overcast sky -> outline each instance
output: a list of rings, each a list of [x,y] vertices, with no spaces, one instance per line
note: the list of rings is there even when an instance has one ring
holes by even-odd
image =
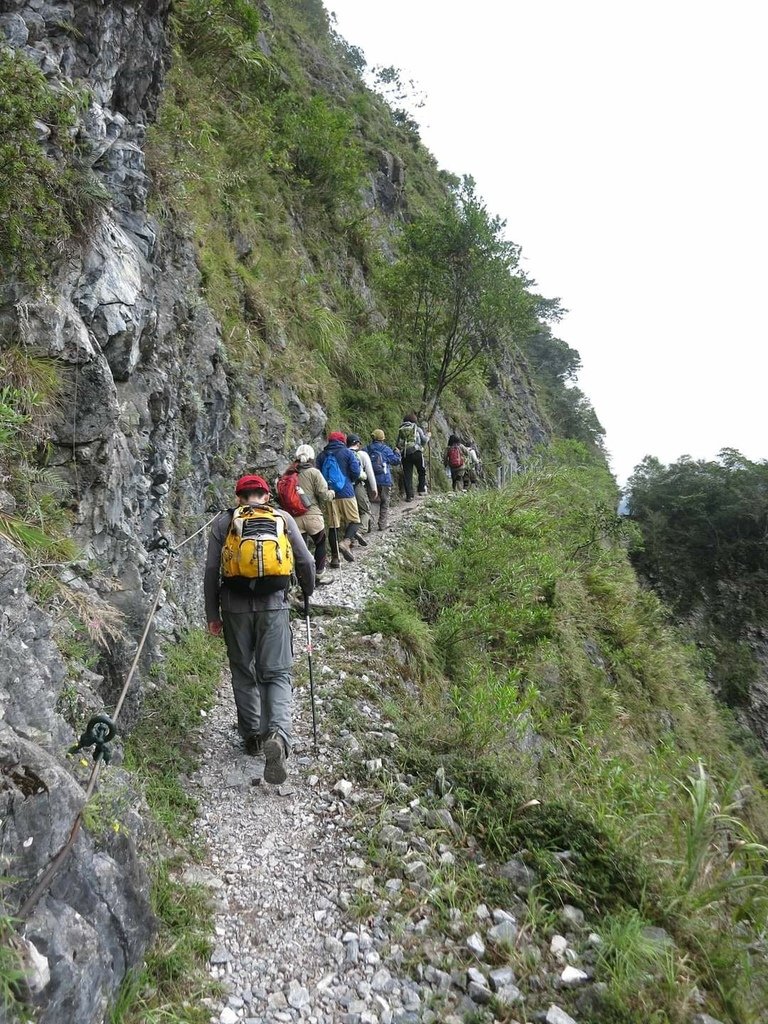
[[[768,272],[768,151],[766,129],[768,4],[762,0],[644,0],[386,0],[325,0],[343,36],[364,50],[370,64],[394,64],[418,80],[428,99],[417,115],[424,140],[446,170],[473,175],[492,212],[508,219],[508,237],[522,245],[526,269],[547,296],[559,296],[570,312],[556,332],[583,355],[581,382],[606,429],[613,468],[621,482],[648,452],[670,462],[683,454],[712,458],[721,447],[736,447],[753,459],[768,458],[768,346],[765,295]]]

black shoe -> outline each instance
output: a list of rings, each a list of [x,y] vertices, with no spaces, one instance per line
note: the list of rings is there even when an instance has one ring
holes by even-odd
[[[276,733],[272,733],[264,743],[263,747],[266,761],[264,772],[264,781],[271,784],[280,784],[286,781],[287,777],[286,758],[286,750],[284,740]]]
[[[367,547],[369,542],[363,538],[359,533],[355,538],[355,539],[358,544],[363,547]]]
[[[340,561],[338,557],[335,557],[331,559],[330,563],[330,567],[332,568],[336,568],[336,569],[340,568]]]
[[[245,753],[252,756],[257,756],[263,753],[263,742],[262,737],[256,734],[254,734],[245,738],[243,746]]]

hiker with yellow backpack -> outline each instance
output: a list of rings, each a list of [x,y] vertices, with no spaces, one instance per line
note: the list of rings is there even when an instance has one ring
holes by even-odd
[[[287,778],[286,762],[292,742],[291,714],[292,700],[292,639],[288,593],[294,570],[306,598],[312,594],[315,584],[315,563],[291,515],[272,506],[269,485],[262,476],[248,475],[239,478],[235,490],[239,505],[218,515],[212,524],[205,569],[204,590],[208,631],[215,636],[224,635],[231,672],[238,727],[247,754],[265,754],[264,781],[277,785]]]

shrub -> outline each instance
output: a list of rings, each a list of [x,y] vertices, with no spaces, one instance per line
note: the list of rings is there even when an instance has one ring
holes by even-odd
[[[105,202],[106,193],[90,172],[78,166],[73,138],[78,98],[74,93],[53,91],[42,74],[28,58],[13,51],[3,49],[0,53],[0,268],[7,273],[37,283],[51,262],[51,256],[73,232],[84,225],[95,207]],[[45,148],[40,137],[46,137]]]

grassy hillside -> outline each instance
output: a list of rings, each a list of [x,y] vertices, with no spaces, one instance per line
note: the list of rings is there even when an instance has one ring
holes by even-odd
[[[410,655],[409,683],[392,696],[404,769],[431,779],[441,765],[459,801],[463,822],[491,858],[501,861],[521,854],[538,878],[530,907],[535,931],[556,930],[557,910],[564,903],[576,904],[603,938],[595,975],[609,987],[589,1021],[683,1024],[695,1010],[700,992],[714,1016],[741,1024],[758,1024],[768,1003],[766,962],[768,801],[754,768],[729,738],[729,726],[709,692],[693,652],[681,645],[658,598],[640,589],[626,557],[625,526],[614,516],[615,488],[608,474],[577,443],[557,444],[507,491],[467,495],[446,505],[441,519],[413,543],[394,580],[369,608],[362,629],[398,637]],[[474,869],[453,882],[452,899],[469,911],[495,879],[480,880]],[[644,928],[665,928],[675,944],[654,945]],[[523,958],[513,965],[523,979],[537,970]]]
[[[292,381],[305,401],[322,401],[332,419],[364,432],[377,426],[394,429],[403,410],[420,405],[420,387],[409,368],[411,355],[387,329],[390,310],[381,280],[383,269],[397,257],[402,224],[440,212],[451,199],[459,179],[442,171],[419,140],[418,127],[363,84],[363,55],[333,32],[320,0],[277,0],[268,7],[241,0],[181,0],[175,6],[173,63],[157,125],[151,134],[150,157],[156,183],[155,212],[175,225],[191,224],[204,281],[204,294],[221,320],[232,381],[245,403],[244,371],[259,372],[269,381]],[[492,461],[502,434],[514,443],[516,412],[497,398],[511,362],[526,384],[531,405],[548,408],[558,429],[561,407],[579,404],[541,356],[548,343],[529,348],[530,367],[523,357],[528,337],[548,335],[541,318],[557,316],[557,304],[545,304],[519,273],[520,296],[512,329],[494,359],[481,361],[443,396],[442,407],[453,424],[471,431]],[[384,205],[373,181],[387,161],[403,168],[405,185],[391,185]],[[532,369],[540,385],[536,398],[528,376]]]

